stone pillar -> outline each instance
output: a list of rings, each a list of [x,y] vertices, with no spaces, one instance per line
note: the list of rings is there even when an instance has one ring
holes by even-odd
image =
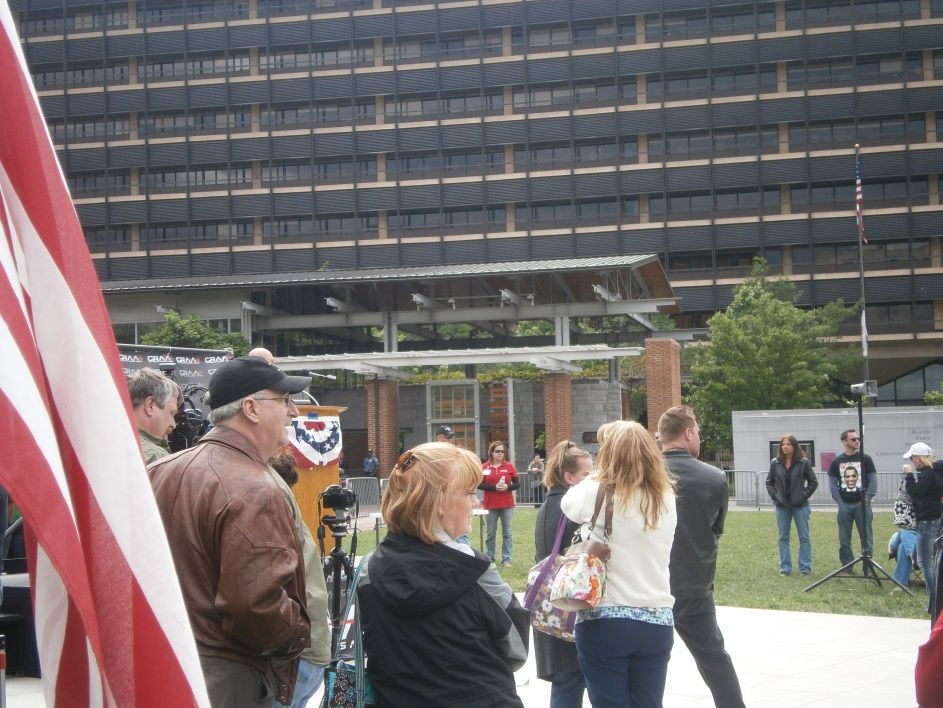
[[[390,379],[367,378],[366,382],[367,396],[367,413],[368,447],[374,450],[379,460],[378,477],[387,478],[399,455],[398,394],[398,381]]]
[[[668,409],[681,403],[680,360],[680,346],[672,339],[645,339],[648,430],[652,433],[656,432],[659,418]]]
[[[557,444],[563,440],[571,439],[572,433],[572,385],[571,374],[564,372],[546,372],[543,379],[544,392],[545,426],[546,449],[548,453]]]

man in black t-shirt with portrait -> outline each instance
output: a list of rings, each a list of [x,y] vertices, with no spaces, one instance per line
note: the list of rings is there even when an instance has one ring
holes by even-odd
[[[857,527],[863,555],[871,556],[873,535],[872,530],[872,511],[871,502],[877,490],[876,468],[871,457],[860,452],[860,436],[856,430],[850,429],[841,433],[841,441],[845,451],[831,462],[828,472],[830,493],[838,506],[837,520],[839,535],[839,550],[840,562],[844,566],[856,559],[851,546],[852,523]]]

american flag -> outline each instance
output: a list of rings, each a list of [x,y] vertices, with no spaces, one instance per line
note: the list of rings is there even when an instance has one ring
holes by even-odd
[[[27,530],[27,552],[45,699],[48,706],[209,706],[200,666],[166,539],[141,458],[113,335],[94,269],[44,122],[7,4],[0,1],[0,94],[3,98],[3,119],[0,128],[0,448],[4,451],[0,480],[22,512]]]
[[[856,152],[856,171],[855,194],[855,200],[856,220],[859,239],[862,243],[867,244],[868,242],[865,235],[863,220],[863,208],[864,204],[862,182],[860,163],[860,157]]]

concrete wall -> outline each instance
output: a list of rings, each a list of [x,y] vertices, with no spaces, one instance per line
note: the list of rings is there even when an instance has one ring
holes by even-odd
[[[858,427],[857,408],[836,409],[733,412],[734,465],[737,470],[767,471],[770,463],[769,442],[780,440],[783,435],[792,433],[800,440],[812,440],[815,444],[814,468],[822,470],[822,455],[842,453],[840,434],[845,430]],[[906,408],[878,407],[864,409],[864,451],[874,459],[878,472],[899,472],[903,461],[901,455],[916,441],[926,442],[936,451],[943,449],[943,407],[920,407]]]

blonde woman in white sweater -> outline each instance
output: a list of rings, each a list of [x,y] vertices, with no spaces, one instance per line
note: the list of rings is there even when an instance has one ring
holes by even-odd
[[[639,423],[628,421],[618,421],[602,425],[597,436],[600,446],[593,474],[566,493],[560,505],[565,516],[583,525],[584,539],[600,483],[611,490],[615,500],[610,541],[611,555],[607,569],[607,586],[603,601],[596,609],[580,612],[575,630],[579,663],[586,678],[589,696],[593,707],[661,708],[668,664],[673,643],[673,599],[669,587],[669,557],[677,519],[673,483],[654,438]],[[603,511],[592,534],[602,540]]]

